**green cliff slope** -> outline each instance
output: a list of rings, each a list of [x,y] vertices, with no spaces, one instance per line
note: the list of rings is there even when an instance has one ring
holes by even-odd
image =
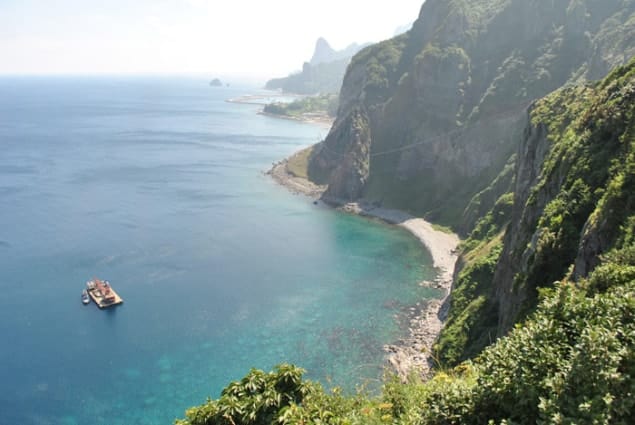
[[[476,217],[465,214],[473,197],[488,187],[517,149],[517,138],[510,129],[522,124],[527,106],[533,101],[569,82],[602,78],[616,65],[623,64],[635,53],[635,2],[631,0],[571,0],[553,1],[499,0],[428,0],[423,5],[419,18],[409,33],[364,49],[354,57],[347,71],[341,91],[338,117],[327,138],[313,153],[308,175],[317,182],[330,184],[326,197],[347,201],[361,198],[410,211],[453,226],[465,236],[473,229]],[[498,196],[480,207],[487,212]]]
[[[492,341],[505,333],[535,307],[539,289],[564,278],[575,280],[587,276],[600,262],[601,255],[612,249],[633,242],[628,239],[633,232],[635,161],[633,152],[635,117],[635,82],[632,63],[615,71],[604,82],[564,88],[535,103],[529,110],[515,162],[513,191],[502,196],[491,211],[483,217],[463,246],[462,262],[455,284],[448,321],[437,346],[437,354],[444,363],[451,364],[472,356]]]

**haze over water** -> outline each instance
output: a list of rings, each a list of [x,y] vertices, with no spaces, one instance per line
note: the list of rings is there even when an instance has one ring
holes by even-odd
[[[261,174],[274,162],[326,136],[327,128],[257,115],[258,106],[229,104],[223,100],[254,91],[247,88],[210,88],[205,80],[178,78],[4,78],[0,78],[0,336],[0,424],[169,424],[189,406],[217,396],[224,385],[245,375],[251,367],[269,369],[280,362],[293,362],[308,370],[308,377],[350,389],[366,381],[376,384],[382,373],[384,344],[393,342],[406,332],[402,325],[406,309],[426,297],[440,295],[416,284],[433,276],[428,256],[413,237],[399,229],[313,205],[310,199],[292,195]],[[106,311],[80,304],[80,292],[92,276],[108,279],[126,302],[121,307]]]

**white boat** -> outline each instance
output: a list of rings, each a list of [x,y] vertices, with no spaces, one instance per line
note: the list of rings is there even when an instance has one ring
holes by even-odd
[[[90,302],[90,298],[88,294],[87,290],[83,290],[82,293],[82,303],[85,304],[89,304]]]

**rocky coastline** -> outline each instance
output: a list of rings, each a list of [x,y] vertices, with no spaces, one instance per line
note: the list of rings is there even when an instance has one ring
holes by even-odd
[[[414,373],[426,378],[430,376],[434,362],[432,355],[432,347],[442,328],[447,311],[448,302],[453,280],[453,274],[458,255],[457,249],[459,242],[458,236],[435,229],[430,223],[421,218],[414,217],[404,212],[380,207],[362,202],[349,203],[336,199],[321,199],[326,203],[345,212],[380,219],[386,222],[403,227],[417,237],[431,254],[434,266],[438,272],[438,278],[433,282],[421,282],[420,285],[431,286],[441,290],[443,294],[441,298],[423,302],[410,310],[408,335],[392,344],[384,345],[387,364],[403,381]],[[275,164],[267,173],[277,182],[295,193],[320,199],[327,186],[319,186],[303,178],[295,176],[288,172],[286,159]]]

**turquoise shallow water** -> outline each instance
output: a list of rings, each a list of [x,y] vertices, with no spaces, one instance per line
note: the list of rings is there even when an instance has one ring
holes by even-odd
[[[325,136],[325,128],[256,115],[257,106],[225,103],[225,99],[249,93],[249,88],[210,88],[205,80],[178,78],[5,78],[0,79],[0,335],[0,424],[169,424],[189,406],[216,396],[229,381],[240,378],[252,367],[268,369],[280,362],[293,362],[307,369],[309,378],[351,389],[365,382],[375,386],[382,373],[383,344],[394,342],[405,332],[401,325],[409,305],[438,294],[416,284],[433,276],[428,256],[413,237],[399,229],[313,205],[310,199],[294,196],[261,174],[271,163]],[[106,312],[80,303],[80,293],[85,281],[93,276],[109,279],[125,300],[124,306]]]

